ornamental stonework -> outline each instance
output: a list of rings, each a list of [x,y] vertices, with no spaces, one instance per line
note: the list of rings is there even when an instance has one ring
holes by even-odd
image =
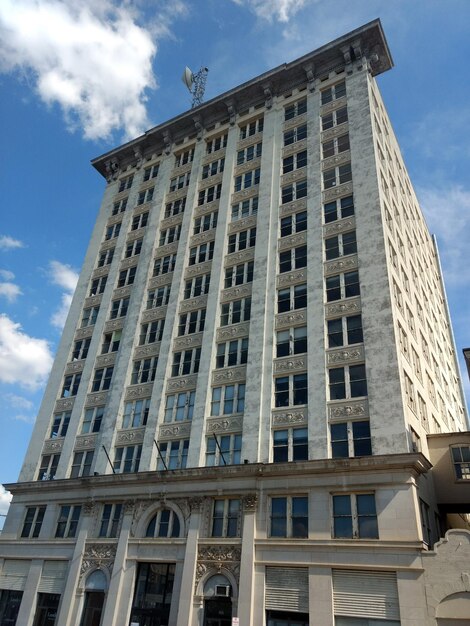
[[[61,439],[52,439],[45,441],[43,447],[42,454],[54,453],[58,453],[61,452],[63,445],[63,438],[59,438]]]
[[[260,132],[240,140],[237,144],[237,151],[245,148],[253,144],[255,144],[261,142],[263,138],[263,134]]]
[[[134,358],[144,358],[153,356],[157,356],[159,354],[161,342],[156,342],[151,344],[137,347],[134,351]]]
[[[281,177],[280,183],[281,187],[294,182],[298,180],[305,179],[307,176],[307,171],[306,166],[304,166],[286,174]]]
[[[92,296],[85,298],[84,303],[84,308],[96,307],[100,305],[102,300],[102,294]]]
[[[121,261],[119,269],[122,270],[130,268],[138,265],[138,258],[135,257],[139,255],[136,255],[132,257],[125,258]],[[129,240],[127,243],[131,243]]]
[[[102,569],[106,568],[111,573],[116,554],[117,544],[104,544],[101,542],[94,544],[86,544],[81,565],[80,576],[82,576],[91,570],[98,569]]]
[[[260,168],[261,164],[261,159],[262,158],[258,157],[241,165],[236,166],[234,170],[234,176],[240,175],[247,172],[257,168]]]
[[[57,400],[55,406],[54,412],[59,412],[72,409],[74,405],[75,397],[71,397],[73,398],[66,398]]]
[[[87,434],[85,435],[78,435],[75,441],[74,450],[87,450],[94,449],[96,445],[97,438],[97,434]]]
[[[204,231],[200,233],[193,235],[190,240],[189,245],[191,247],[214,240],[215,236],[216,229],[209,229],[211,230]]]
[[[158,276],[150,278],[148,282],[148,289],[152,289],[163,286],[167,284],[171,284],[173,276],[173,272],[168,272],[168,273]]]
[[[345,218],[329,224],[324,225],[324,235],[329,236],[352,230],[356,227],[355,218],[350,216],[349,218]]]
[[[298,233],[281,239],[278,247],[280,251],[286,250],[298,245],[305,244],[307,240],[307,234],[305,230],[304,232]]]
[[[206,419],[206,431],[209,435],[211,433],[228,432],[241,432],[243,424],[243,420],[242,416],[236,416],[234,417],[228,417],[221,419],[222,418]]]
[[[101,267],[99,267],[94,270],[92,274],[92,279],[100,278],[101,277],[108,274],[109,272],[109,267],[105,266]]]
[[[117,434],[116,441],[118,444],[129,443],[142,443],[144,438],[145,428],[141,428],[137,429],[132,429],[120,430]]]
[[[305,282],[307,277],[306,270],[302,269],[297,271],[282,274],[277,277],[277,283],[278,287],[285,287]]]
[[[96,367],[101,367],[110,366],[114,365],[117,357],[117,353],[109,353],[111,354],[106,354],[97,356],[95,363]]]
[[[199,206],[194,209],[194,216],[197,217],[218,210],[220,203],[220,199],[217,199]]]
[[[272,423],[274,426],[279,425],[285,425],[307,423],[307,408],[304,409],[298,409],[290,411],[282,410],[276,410],[272,412]]]
[[[191,429],[191,422],[189,421],[187,422],[181,422],[169,424],[165,424],[160,426],[159,433],[159,440],[165,440],[169,439],[178,438],[189,437]]]
[[[327,352],[327,365],[360,362],[364,361],[364,350],[363,345],[355,348],[348,348],[337,350]]]
[[[351,154],[349,150],[347,150],[338,155],[334,155],[322,161],[322,170],[326,170],[333,167],[348,163],[351,161]]]
[[[126,400],[139,399],[144,398],[151,397],[153,386],[153,382],[144,384],[141,385],[129,386],[126,391],[125,398]]]
[[[324,266],[324,270],[325,276],[331,275],[340,272],[349,271],[358,268],[358,259],[356,255],[352,255],[332,262],[327,262]]]
[[[106,332],[113,332],[111,331],[122,329],[124,326],[125,321],[125,317],[121,317],[116,319],[110,320],[105,323],[104,330]]]
[[[174,168],[171,172],[170,178],[175,178],[173,177],[179,176],[187,172],[191,171],[192,165],[192,161],[187,163],[186,163]]]
[[[231,288],[225,289],[221,292],[220,301],[221,303],[249,296],[251,296],[252,292],[252,284],[248,282],[248,284],[236,286]]]
[[[241,547],[234,545],[198,545],[198,556],[196,568],[195,589],[202,577],[211,571],[221,573],[222,569],[229,570],[235,578],[238,585],[240,570]]]
[[[344,134],[349,131],[349,126],[348,121],[344,123],[339,125],[322,132],[321,135],[321,140],[322,142],[336,137]]]
[[[253,494],[248,494],[244,496],[242,500],[243,504],[243,508],[244,512],[252,512],[256,511],[258,501],[258,497],[255,493]]]
[[[301,210],[307,210],[307,198],[303,198],[287,203],[281,206],[280,211],[280,217],[284,217],[292,214],[297,212]]]
[[[167,307],[166,305],[146,310],[142,313],[142,321],[145,322],[155,321],[156,320],[166,318]]]
[[[348,182],[333,188],[329,189],[323,193],[323,201],[326,202],[345,196],[353,194],[353,186],[351,182]]]
[[[282,157],[284,158],[300,151],[306,150],[307,148],[307,141],[308,140],[304,139],[303,140],[295,142],[283,148],[282,153]]]
[[[257,215],[252,215],[245,218],[242,218],[230,223],[228,227],[228,234],[233,234],[244,230],[248,228],[256,226],[257,222]]]
[[[97,503],[92,500],[85,502],[82,506],[82,511],[84,516],[92,517],[93,516],[97,513],[97,508],[98,510]]]
[[[204,156],[201,162],[202,166],[206,165],[225,156],[226,150],[225,148],[220,148],[220,149]],[[210,142],[211,140],[212,139],[206,137],[206,142]]]
[[[208,295],[202,295],[196,297],[185,300],[180,303],[180,313],[182,313],[194,310],[205,307],[207,305]]]
[[[197,374],[181,377],[170,378],[167,387],[167,391],[176,391],[196,388],[197,384]]]
[[[144,191],[151,187],[155,185],[155,178],[150,178],[149,180],[141,182],[141,183],[138,190],[139,192]]]
[[[251,247],[242,251],[233,253],[229,255],[226,255],[224,265],[226,267],[234,265],[244,262],[253,260],[255,255],[255,248]]]
[[[161,230],[165,230],[167,228],[178,225],[178,224],[182,223],[184,217],[184,213],[182,212],[175,215],[167,217],[167,218],[161,220],[160,227]]]
[[[184,187],[180,189],[178,189],[167,194],[165,199],[166,203],[170,203],[174,201],[182,198],[186,196],[187,192],[187,186]]]
[[[321,114],[322,115],[323,115],[339,108],[346,106],[347,100],[346,101],[346,96],[342,96],[342,97],[332,101],[322,106],[320,110]]]
[[[223,176],[223,172],[221,172],[200,181],[198,189],[201,191],[209,187],[214,186],[222,182]]]
[[[173,347],[176,350],[181,349],[185,349],[189,347],[198,347],[202,345],[202,341],[203,335],[202,333],[198,333],[190,335],[179,337],[174,338]]]
[[[84,328],[78,329],[75,334],[75,340],[78,340],[88,338],[92,336],[94,328],[94,325],[91,325]]]
[[[291,119],[283,123],[283,130],[286,131],[296,127],[304,124],[307,123],[307,115],[308,114],[304,113]]]
[[[217,329],[217,341],[226,340],[242,337],[248,336],[250,326],[250,322],[240,322],[242,323],[235,324]]]
[[[368,403],[366,399],[363,400],[353,400],[329,403],[328,408],[328,414],[330,420],[358,417],[369,417]]]
[[[107,240],[103,242],[102,243],[100,246],[100,252],[103,252],[111,248],[115,247],[116,243],[112,238],[111,240]]]
[[[75,361],[71,362],[67,364],[65,370],[65,374],[71,374],[83,371],[85,363],[85,359],[81,359],[83,360]]]
[[[113,299],[125,298],[130,296],[132,288],[132,285],[129,285],[118,288],[116,288],[113,293]]]
[[[111,226],[121,221],[122,220],[122,216],[119,212],[118,214],[110,216],[106,223],[107,227],[110,226]]]
[[[155,251],[155,258],[159,258],[173,254],[177,253],[179,241],[176,241],[162,246],[159,246]]]
[[[246,365],[226,368],[220,371],[214,371],[212,375],[212,384],[218,384],[227,382],[231,382],[246,381]]]
[[[297,358],[287,357],[283,359],[279,359],[275,360],[274,365],[274,373],[280,373],[295,372],[302,371],[307,369],[307,356]]]
[[[326,305],[326,318],[329,319],[340,316],[353,313],[357,313],[361,311],[361,302],[359,297],[333,303],[331,303]]]
[[[212,261],[205,261],[205,262],[197,264],[190,266],[185,269],[185,278],[191,278],[196,276],[205,274],[211,271],[212,265]]]
[[[288,328],[304,324],[307,322],[307,313],[305,309],[304,310],[294,311],[286,313],[280,314],[276,317],[276,329],[281,329]]]
[[[108,397],[108,391],[99,392],[93,393],[88,394],[86,398],[85,405],[86,407],[93,406],[98,406],[105,405],[107,401]]]
[[[231,204],[236,204],[242,201],[258,195],[259,191],[259,185],[253,185],[252,187],[233,193],[231,199]]]

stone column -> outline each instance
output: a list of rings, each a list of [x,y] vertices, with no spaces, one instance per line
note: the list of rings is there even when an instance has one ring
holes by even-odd
[[[334,626],[333,596],[332,583],[332,572],[331,568],[311,566],[309,569],[309,614],[314,622],[326,626]]]
[[[21,604],[16,623],[26,626],[30,626],[32,625],[36,609],[37,601],[37,592],[41,576],[43,564],[43,559],[33,559],[29,571],[23,593]]]
[[[238,614],[241,624],[252,625],[252,610],[254,602],[254,572],[255,550],[254,544],[256,528],[256,516],[257,494],[248,494],[243,499],[243,529],[238,597]]]
[[[191,619],[193,604],[195,572],[197,563],[198,545],[202,498],[191,498],[189,502],[191,511],[186,546],[180,593],[177,621],[177,626],[187,626],[191,623]]]

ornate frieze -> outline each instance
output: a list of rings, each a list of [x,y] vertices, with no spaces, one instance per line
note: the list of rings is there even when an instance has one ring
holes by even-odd
[[[105,405],[107,401],[108,395],[108,391],[101,391],[103,392],[89,393],[86,398],[85,406],[98,406]]]
[[[150,289],[155,288],[166,285],[167,284],[171,284],[173,276],[173,272],[169,272],[160,276],[152,277],[148,282],[148,288]]]
[[[359,362],[363,362],[365,358],[364,353],[364,349],[363,345],[362,345],[351,348],[344,348],[327,351],[327,365],[340,364]]]
[[[307,233],[308,232],[304,231],[299,233],[285,237],[280,239],[278,247],[279,251],[286,250],[299,245],[306,244],[307,240]]]
[[[327,190],[323,192],[323,201],[325,202],[349,195],[353,194],[353,186],[352,182],[349,182]]]
[[[303,356],[295,357],[285,357],[281,359],[276,359],[274,362],[274,373],[287,373],[294,372],[303,371],[307,369],[307,355]]]
[[[196,388],[197,384],[197,374],[195,374],[186,376],[170,378],[167,385],[167,391],[176,391]]]
[[[82,505],[82,512],[84,516],[93,517],[97,512],[98,507],[97,506],[95,501],[91,500],[86,502]]]
[[[115,330],[118,330],[123,328],[125,323],[125,317],[115,319],[107,321],[104,326],[104,331],[107,332],[111,332]]]
[[[66,410],[71,410],[73,407],[75,399],[75,397],[70,397],[72,398],[63,398],[56,401],[54,412],[60,412]]]
[[[109,267],[105,265],[106,266],[96,268],[93,272],[92,275],[92,279],[96,279],[106,275],[109,273]]]
[[[196,207],[194,210],[194,216],[196,217],[209,213],[213,211],[218,210],[220,202],[220,201],[221,200],[217,199],[215,200]]]
[[[161,220],[160,225],[160,229],[163,230],[170,227],[175,226],[183,221],[184,215],[185,214],[182,212],[175,215],[171,216]]]
[[[127,243],[131,243],[136,240],[144,237],[146,232],[146,227],[143,227],[130,232],[127,237],[126,242]]]
[[[159,433],[159,440],[168,440],[176,438],[182,438],[189,437],[191,429],[191,424],[190,420],[185,422],[177,422],[169,424],[164,424],[160,426]]]
[[[252,512],[256,511],[258,500],[258,495],[255,493],[251,494],[246,494],[242,499],[244,512]]]
[[[346,96],[343,96],[326,104],[321,106],[320,111],[321,115],[323,115],[331,112],[332,111],[343,107],[346,106],[347,102]]]
[[[231,204],[236,204],[242,201],[258,195],[259,191],[259,185],[255,185],[249,188],[238,191],[233,193],[231,199]]]
[[[150,344],[136,347],[134,351],[134,356],[133,354],[134,359],[141,358],[146,358],[157,355],[159,354],[161,342],[157,342]]]
[[[85,435],[78,435],[75,441],[74,450],[87,450],[94,449],[96,445],[97,435],[95,434],[87,434]]]
[[[170,177],[170,178],[174,178],[181,175],[186,173],[187,172],[191,171],[192,167],[192,161],[187,163],[186,163],[174,168],[171,172]]]
[[[197,297],[184,300],[180,303],[180,313],[182,313],[198,309],[206,306],[208,297],[206,293],[206,295],[197,296]]]
[[[260,132],[245,138],[245,139],[240,140],[237,144],[237,151],[245,148],[253,144],[259,143],[263,140],[263,136],[262,132]]]
[[[217,341],[234,339],[235,338],[248,336],[249,332],[250,322],[242,322],[237,324],[236,324],[225,327],[222,327],[217,330]]]
[[[280,211],[280,217],[284,217],[290,215],[299,211],[307,209],[307,198],[303,198],[287,203],[281,206]]]
[[[173,346],[174,350],[183,350],[192,347],[197,347],[202,345],[203,332],[197,333],[185,336],[177,337],[174,339]]]
[[[220,149],[204,156],[201,162],[201,166],[203,166],[212,163],[212,162],[224,157],[226,152],[226,148],[220,148]],[[206,137],[206,141],[210,142],[211,140],[212,139]],[[217,134],[216,137],[218,136]]]
[[[330,420],[351,418],[356,417],[369,417],[368,403],[366,398],[362,400],[352,400],[336,401],[333,403],[328,403],[328,415]]]
[[[135,428],[137,429],[132,429],[118,430],[116,438],[116,444],[124,444],[133,443],[138,444],[143,442],[144,438],[145,428]]]
[[[112,240],[106,240],[101,243],[100,248],[100,252],[103,252],[111,248],[115,247],[116,243],[114,239],[110,239]]]
[[[126,400],[138,399],[142,398],[151,397],[153,387],[153,383],[146,383],[146,384],[130,386],[127,388],[125,396]]]
[[[255,248],[254,247],[230,254],[225,256],[224,266],[226,267],[234,265],[244,262],[254,260],[255,252]]]
[[[303,140],[295,142],[287,146],[282,149],[282,157],[284,158],[291,155],[296,153],[307,149],[307,139],[303,139]]]
[[[50,439],[45,441],[43,447],[42,454],[60,453],[62,449],[64,438],[59,438],[57,439]]]
[[[81,359],[83,360],[74,361],[70,362],[66,365],[65,372],[66,375],[75,373],[83,371],[85,363],[85,359]]]
[[[227,368],[220,370],[215,370],[212,374],[212,384],[218,384],[230,382],[246,381],[246,365],[241,365],[243,366],[238,366]]]
[[[113,293],[113,299],[115,299],[129,297],[131,293],[132,289],[132,285],[128,285],[118,288],[116,288]]]
[[[297,408],[290,410],[280,409],[272,411],[272,425],[275,426],[280,425],[301,424],[307,422],[307,407],[303,408]]]
[[[197,588],[198,583],[205,574],[211,571],[220,573],[222,569],[229,570],[233,575],[238,583],[240,571],[241,546],[237,545],[203,545],[199,544],[198,549],[198,558],[196,567],[195,588]]]
[[[244,173],[260,167],[261,165],[261,159],[262,158],[258,157],[241,165],[236,166],[234,170],[234,176],[240,175]]]
[[[293,182],[307,178],[307,169],[305,165],[304,167],[297,169],[282,176],[280,183],[281,187]]]
[[[324,263],[324,270],[325,276],[333,275],[342,272],[354,270],[358,267],[358,259],[357,255],[349,255],[351,256],[344,257],[334,261]]]
[[[141,183],[138,190],[140,192],[144,191],[153,186],[155,186],[156,182],[155,178],[150,178],[149,180],[141,182]]]
[[[103,367],[110,366],[114,365],[117,357],[117,353],[113,352],[115,353],[111,353],[97,356],[95,363],[96,367]]]
[[[210,272],[212,267],[212,261],[205,261],[205,262],[197,264],[190,266],[185,269],[185,278],[190,278]]]
[[[85,298],[84,303],[84,308],[87,308],[100,305],[102,300],[102,294],[91,296]]]
[[[80,575],[82,576],[91,570],[98,569],[102,569],[106,568],[111,573],[116,553],[117,547],[117,543],[109,543],[107,544],[102,542],[92,544],[88,543],[85,548],[81,565]]]
[[[220,302],[227,302],[232,300],[241,298],[251,296],[252,292],[252,282],[247,284],[241,285],[223,290],[220,297]]]
[[[306,282],[307,278],[307,274],[306,269],[299,270],[279,275],[277,278],[277,286],[280,287],[288,287],[288,286]]]
[[[355,218],[353,217],[349,217],[327,224],[323,228],[323,232],[324,236],[330,236],[334,235],[354,229],[356,225]]]
[[[283,130],[284,132],[293,128],[297,127],[307,123],[307,113],[304,113],[291,119],[283,123]]]
[[[330,168],[348,163],[351,161],[351,154],[349,150],[337,155],[334,155],[322,161],[322,170],[326,170]]]
[[[349,126],[348,121],[344,123],[326,130],[321,133],[321,142],[328,140],[344,134],[349,131]]]
[[[138,264],[139,259],[138,255],[135,255],[135,256],[122,259],[121,264],[120,262],[119,270],[124,270],[134,266],[137,266]]]
[[[289,327],[305,324],[307,323],[307,313],[306,309],[301,309],[277,315],[276,320],[276,329],[291,328]]]
[[[200,181],[199,183],[198,190],[201,191],[209,187],[214,186],[222,182],[223,176],[223,172],[221,172]]]
[[[156,320],[165,318],[167,310],[167,306],[166,305],[158,307],[151,309],[145,310],[142,314],[141,318],[143,322],[148,322]]]
[[[180,189],[177,189],[174,191],[167,193],[165,199],[165,203],[170,203],[178,199],[185,197],[187,193],[187,186]]]
[[[214,418],[208,418],[206,421],[206,431],[209,435],[211,433],[226,432],[239,432],[242,430],[243,422],[243,416],[232,416],[234,417]]]
[[[252,215],[245,218],[240,219],[230,223],[228,227],[228,234],[232,234],[246,229],[252,227],[256,226],[257,222],[257,215]]]
[[[90,337],[92,336],[94,328],[94,325],[91,325],[84,328],[78,329],[75,334],[75,339],[78,340]]]
[[[113,225],[117,223],[122,221],[122,216],[119,212],[118,214],[110,216],[106,223],[107,228],[108,227]]]
[[[325,315],[327,319],[342,316],[342,315],[359,313],[361,310],[361,305],[360,296],[355,298],[351,298],[344,300],[327,304],[325,308]]]
[[[193,235],[190,239],[189,246],[191,247],[214,240],[215,238],[216,228],[209,230]]]
[[[166,256],[173,254],[177,252],[178,248],[179,241],[177,241],[161,246],[159,246],[155,251],[155,258],[158,258]]]

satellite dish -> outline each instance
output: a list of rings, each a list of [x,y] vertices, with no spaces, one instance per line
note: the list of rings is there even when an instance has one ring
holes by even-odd
[[[192,85],[194,81],[194,76],[192,72],[189,67],[186,66],[183,73],[182,78],[183,83],[186,85],[187,89],[191,92],[192,90]]]

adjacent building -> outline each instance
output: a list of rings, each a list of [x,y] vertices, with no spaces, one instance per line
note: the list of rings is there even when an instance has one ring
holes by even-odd
[[[92,162],[107,184],[64,332],[18,483],[6,486],[14,495],[0,542],[0,624],[56,626],[250,626],[364,626],[465,624],[470,602],[470,536],[465,502],[469,502],[470,436],[436,246],[425,224],[374,77],[393,66],[379,20],[372,22],[297,60],[274,69],[174,118]],[[447,501],[446,483],[454,485],[457,494]]]

